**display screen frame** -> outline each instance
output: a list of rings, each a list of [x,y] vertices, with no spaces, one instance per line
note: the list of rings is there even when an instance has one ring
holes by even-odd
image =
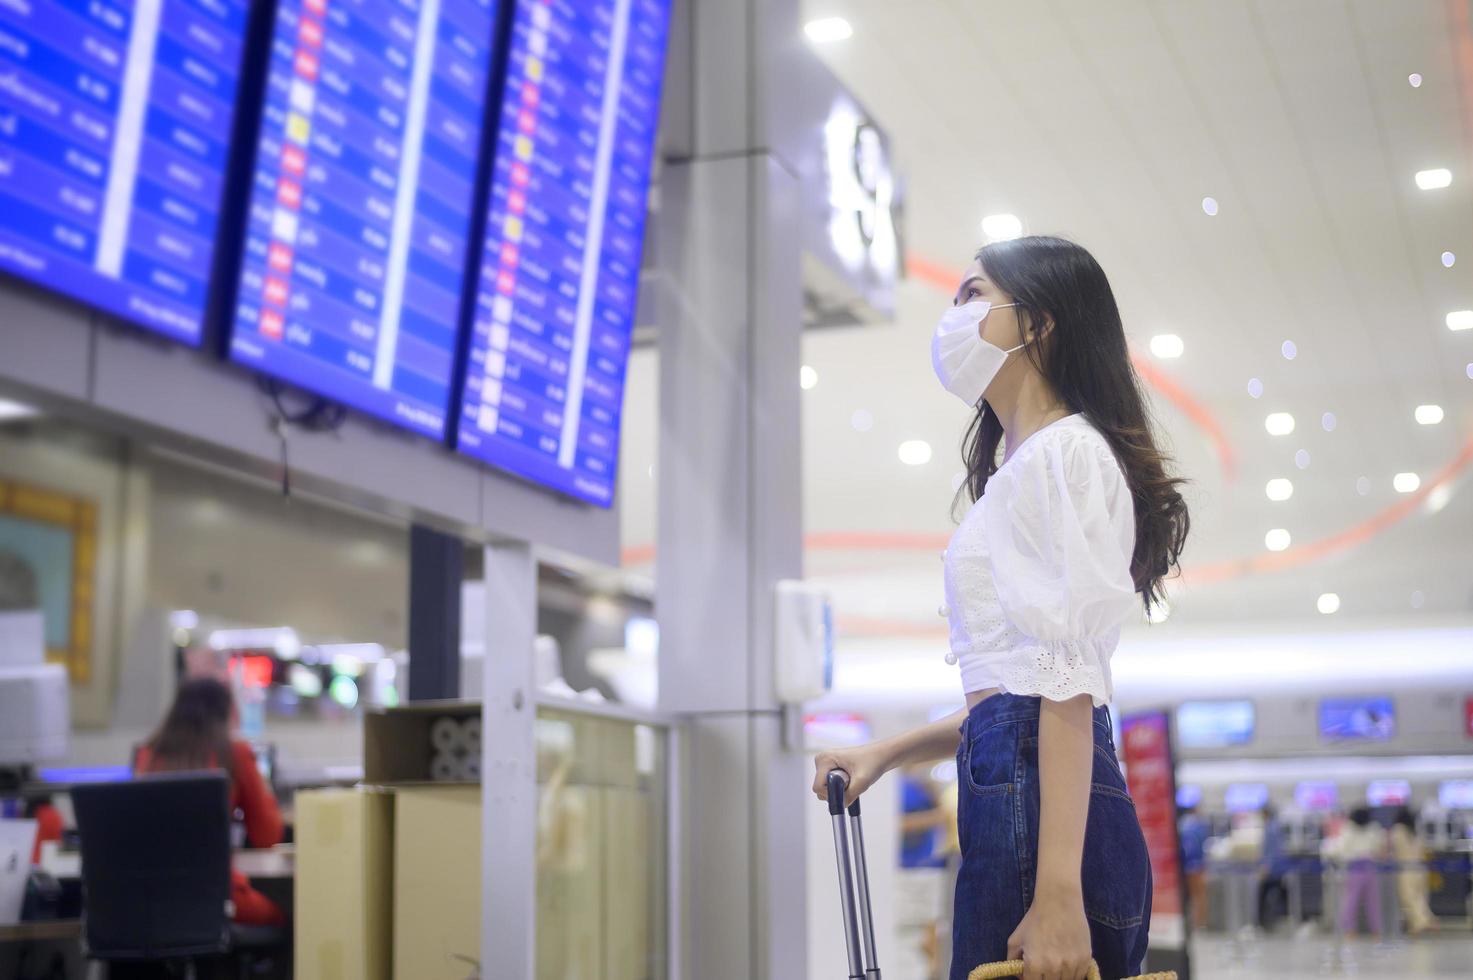
[[[605,323],[606,294],[617,289],[628,292],[627,319],[619,352],[602,350],[590,336],[582,356],[588,370],[578,367],[580,327],[575,329],[565,377],[551,377],[548,387],[560,387],[563,399],[558,410],[562,433],[556,453],[572,455],[575,465],[564,466],[545,448],[503,440],[499,419],[505,417],[485,392],[490,385],[500,399],[506,382],[488,363],[496,357],[504,362],[516,338],[511,331],[520,318],[509,302],[497,308],[503,276],[516,273],[516,264],[502,269],[508,243],[520,250],[522,242],[509,242],[492,222],[493,212],[499,213],[498,190],[509,200],[514,192],[532,201],[514,173],[502,185],[498,165],[531,167],[534,179],[539,175],[527,157],[515,158],[502,144],[509,139],[515,143],[519,133],[506,114],[514,97],[521,96],[517,125],[530,113],[535,118],[540,100],[527,103],[523,90],[532,78],[516,73],[533,46],[518,47],[516,32],[547,29],[533,22],[531,8],[546,5],[545,0],[504,0],[505,42],[501,50],[503,89],[492,98],[496,112],[488,126],[488,177],[484,180],[485,198],[477,211],[483,225],[475,245],[479,250],[472,273],[462,332],[461,372],[452,406],[448,442],[458,453],[539,490],[582,505],[612,510],[617,496],[622,448],[622,415],[638,308],[639,274],[648,235],[648,193],[659,148],[659,126],[662,114],[664,80],[669,61],[674,0],[649,0],[660,8],[659,72],[649,93],[653,106],[648,118],[650,144],[644,154],[637,233],[633,242],[633,275],[626,284],[608,279],[608,269],[581,274],[593,284],[578,291],[579,308],[586,293],[592,308],[587,334],[617,332]],[[583,390],[593,385],[587,379],[581,387],[564,382],[593,375],[592,361],[613,359],[617,367],[617,409],[597,405],[610,417],[588,422],[592,432],[612,445],[607,472],[598,477],[604,484],[600,492],[582,486],[588,473],[577,461],[586,454],[581,447]],[[529,409],[544,410],[555,401],[539,398],[535,385],[518,392]],[[614,137],[623,132],[616,121],[624,111],[623,102],[615,103]],[[612,195],[604,212],[617,223]],[[548,468],[566,471],[566,478],[552,479]],[[584,228],[601,227],[602,220],[591,220]],[[624,165],[615,160],[609,169],[622,171]],[[572,414],[579,412],[576,423],[567,422]],[[491,422],[483,421],[489,407]]]
[[[238,313],[244,290],[251,232],[250,209],[256,175],[262,166],[263,128],[267,122],[265,108],[270,84],[271,56],[281,10],[278,3],[260,17],[255,46],[259,63],[253,73],[254,117],[237,154],[236,192],[243,198],[233,216],[232,253],[221,260],[229,263],[230,290],[224,291],[216,313],[216,347],[221,357],[235,366],[275,385],[287,385],[393,428],[448,446],[454,429],[463,366],[467,307],[473,295],[476,262],[482,229],[479,212],[489,169],[489,135],[496,118],[494,109],[504,77],[505,34],[512,0],[490,0],[490,30],[485,49],[486,79],[472,166],[461,175],[470,188],[463,252],[455,270],[460,278],[458,294],[454,296],[454,315],[446,319],[454,333],[441,350],[449,363],[445,376],[445,402],[437,425],[398,415],[397,404],[376,405],[358,395],[367,395],[368,381],[356,378],[350,386],[316,383],[304,376],[307,359],[293,356],[292,362],[301,362],[302,371],[284,370],[234,352]]]
[[[101,273],[90,273],[78,287],[37,277],[0,265],[0,283],[19,294],[58,301],[94,315],[102,316],[146,335],[196,350],[210,350],[218,347],[218,319],[223,297],[235,291],[228,258],[236,246],[230,231],[235,224],[237,177],[243,152],[241,140],[249,130],[242,118],[252,116],[251,79],[261,24],[273,18],[266,5],[249,0],[237,4],[242,25],[234,40],[239,49],[231,93],[220,98],[230,113],[219,165],[206,168],[219,187],[209,216],[214,231],[198,236],[209,248],[200,298],[193,305],[194,324],[190,329],[174,329],[128,311],[121,301],[117,304],[100,302],[88,292],[94,282],[121,283],[121,278],[111,278]],[[136,202],[137,188],[128,205],[130,225]],[[147,124],[146,109],[152,105],[153,87],[151,79],[143,126]],[[20,75],[33,74],[27,69],[17,69]],[[158,65],[158,54],[150,70]]]

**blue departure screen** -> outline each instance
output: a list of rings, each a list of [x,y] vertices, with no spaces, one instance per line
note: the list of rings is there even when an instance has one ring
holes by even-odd
[[[0,269],[176,339],[198,344],[209,286],[216,224],[232,128],[234,101],[250,0],[0,0]]]
[[[554,489],[605,507],[612,504],[624,378],[635,313],[648,184],[656,134],[668,17],[668,0],[518,0],[514,13],[506,85],[500,113],[484,249],[458,429],[459,450]]]
[[[429,436],[444,437],[457,344],[457,330],[494,30],[495,0],[282,0],[277,7],[231,345],[232,359]]]

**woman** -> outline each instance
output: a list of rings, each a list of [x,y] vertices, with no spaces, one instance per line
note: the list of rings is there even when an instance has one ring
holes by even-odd
[[[961,787],[959,813],[962,864],[955,888],[952,978],[960,980],[980,962],[1022,957],[1027,980],[1074,980],[1085,977],[1092,952],[1106,978],[1137,974],[1144,958],[1151,901],[1151,876],[1144,838],[1117,762],[1106,704],[1112,699],[1110,661],[1122,626],[1162,599],[1162,579],[1176,566],[1189,526],[1187,511],[1164,455],[1156,448],[1113,294],[1103,270],[1083,248],[1056,238],[1031,237],[990,244],[978,253],[932,338],[933,364],[941,384],[976,410],[965,444],[967,511],[943,555],[952,662],[960,663],[967,710],[889,740],[818,756],[814,792],[823,800],[825,773],[834,768],[846,772],[850,801],[892,767],[956,752]]]
[[[1430,910],[1428,873],[1425,850],[1416,833],[1416,819],[1408,807],[1403,806],[1398,811],[1390,831],[1391,856],[1397,865],[1398,894],[1406,919],[1408,933],[1417,935],[1438,929],[1438,922]]]
[[[214,678],[193,678],[182,683],[161,728],[138,751],[133,767],[139,774],[212,769],[224,770],[231,783],[230,806],[243,813],[247,840],[252,847],[270,847],[282,841],[283,823],[275,798],[257,768],[253,750],[247,742],[230,738],[235,710],[230,688]],[[232,898],[235,921],[245,924],[280,925],[286,920],[278,905],[251,887],[246,876],[232,869]]]
[[[1343,936],[1352,936],[1358,931],[1360,910],[1364,910],[1367,927],[1372,935],[1382,935],[1383,923],[1378,874],[1380,864],[1387,856],[1386,836],[1381,826],[1375,823],[1368,807],[1359,807],[1352,811],[1338,835],[1322,844],[1322,856],[1338,864],[1345,872],[1339,911],[1339,926]]]

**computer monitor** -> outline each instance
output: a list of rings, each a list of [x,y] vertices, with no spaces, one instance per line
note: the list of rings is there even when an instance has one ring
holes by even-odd
[[[1334,810],[1338,804],[1338,786],[1332,781],[1302,781],[1295,786],[1294,796],[1296,807],[1311,812],[1329,812]]]
[[[1176,711],[1178,743],[1182,748],[1218,748],[1243,745],[1252,741],[1255,730],[1255,708],[1252,700],[1190,701],[1182,703]]]
[[[1400,806],[1407,804],[1411,797],[1411,788],[1408,780],[1390,779],[1372,781],[1368,786],[1366,797],[1368,805],[1375,807]]]
[[[1262,783],[1236,783],[1228,785],[1225,795],[1225,805],[1229,813],[1241,813],[1261,810],[1269,801],[1269,790],[1267,785]]]
[[[1395,736],[1396,726],[1394,703],[1390,697],[1363,697],[1359,698],[1328,698],[1321,701],[1319,707],[1319,730],[1322,738],[1332,741],[1387,741]]]
[[[1451,810],[1460,809],[1473,810],[1473,779],[1456,779],[1442,781],[1439,786],[1439,803],[1444,809]]]

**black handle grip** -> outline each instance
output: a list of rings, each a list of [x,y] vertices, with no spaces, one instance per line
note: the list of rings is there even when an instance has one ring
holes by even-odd
[[[861,815],[860,806],[860,799],[856,798],[848,807],[848,812],[851,817],[858,817]]]
[[[844,809],[844,798],[848,782],[848,776],[843,770],[833,769],[828,772],[826,779],[827,797],[830,815],[840,815]]]

